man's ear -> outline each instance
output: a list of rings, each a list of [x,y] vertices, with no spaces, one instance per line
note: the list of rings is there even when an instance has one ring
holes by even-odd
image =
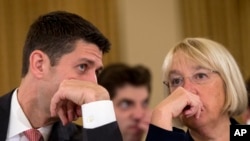
[[[48,70],[47,71],[49,64],[50,66],[50,61],[47,55],[43,52],[39,50],[36,50],[32,52],[29,59],[30,63],[30,64],[29,68],[31,72],[34,76],[38,78],[42,78],[44,75]]]

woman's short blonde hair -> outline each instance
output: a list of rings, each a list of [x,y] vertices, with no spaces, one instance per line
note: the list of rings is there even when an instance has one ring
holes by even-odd
[[[239,115],[246,109],[247,105],[247,93],[243,78],[239,68],[236,62],[233,57],[227,49],[222,45],[214,41],[208,39],[202,38],[186,38],[171,49],[166,56],[162,67],[164,80],[168,80],[168,77],[174,54],[178,51],[182,51],[184,53],[203,67],[213,70],[217,71],[224,82],[225,90],[225,94],[226,100],[224,104],[224,112],[228,112],[229,116],[234,116]]]

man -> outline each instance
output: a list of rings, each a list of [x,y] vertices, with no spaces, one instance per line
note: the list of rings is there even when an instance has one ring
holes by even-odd
[[[123,137],[123,141],[142,141],[143,135],[147,132],[150,120],[151,113],[149,107],[148,108],[150,94],[151,90],[151,76],[150,72],[146,67],[138,65],[133,67],[125,64],[116,63],[118,64],[113,64],[104,68],[98,77],[98,83],[103,86],[108,90],[114,105],[116,116],[119,126],[121,132]]]
[[[116,141],[122,140],[116,121],[112,103],[109,99],[109,95],[106,89],[97,84],[96,74],[103,68],[102,55],[110,50],[110,43],[95,26],[81,17],[72,13],[61,11],[55,11],[41,16],[32,24],[27,35],[23,51],[22,79],[19,87],[0,98],[0,140],[15,141],[25,141],[42,135],[42,140],[47,141],[97,141],[101,140]],[[70,122],[82,115],[84,128]]]

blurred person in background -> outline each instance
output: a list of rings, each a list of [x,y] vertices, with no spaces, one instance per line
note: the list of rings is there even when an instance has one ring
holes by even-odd
[[[144,136],[147,132],[150,120],[151,112],[149,108],[149,102],[151,90],[151,75],[149,69],[141,65],[131,66],[121,63],[112,64],[107,66],[103,69],[98,77],[98,83],[106,88],[109,92],[111,100],[113,101],[115,112],[119,127],[123,137],[123,141],[142,141]]]

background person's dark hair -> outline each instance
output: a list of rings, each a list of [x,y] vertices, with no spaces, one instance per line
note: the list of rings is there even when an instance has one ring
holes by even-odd
[[[98,83],[103,86],[109,91],[110,97],[112,100],[115,96],[115,92],[118,88],[122,87],[127,84],[130,84],[134,86],[146,86],[150,94],[151,92],[151,74],[149,69],[142,65],[130,66],[127,65],[122,63],[118,63],[116,64],[112,64],[104,68],[102,72],[98,75]]]
[[[23,50],[23,56],[22,75],[23,78],[27,74],[29,65],[29,57],[31,53],[35,50],[40,50],[47,54],[50,60],[52,66],[56,65],[61,56],[68,53],[72,52],[75,48],[75,42],[81,39],[82,40],[97,45],[104,54],[110,50],[110,43],[106,37],[92,24],[90,22],[75,14],[64,11],[56,11],[40,16],[30,27],[30,28],[26,38],[25,44]]]

